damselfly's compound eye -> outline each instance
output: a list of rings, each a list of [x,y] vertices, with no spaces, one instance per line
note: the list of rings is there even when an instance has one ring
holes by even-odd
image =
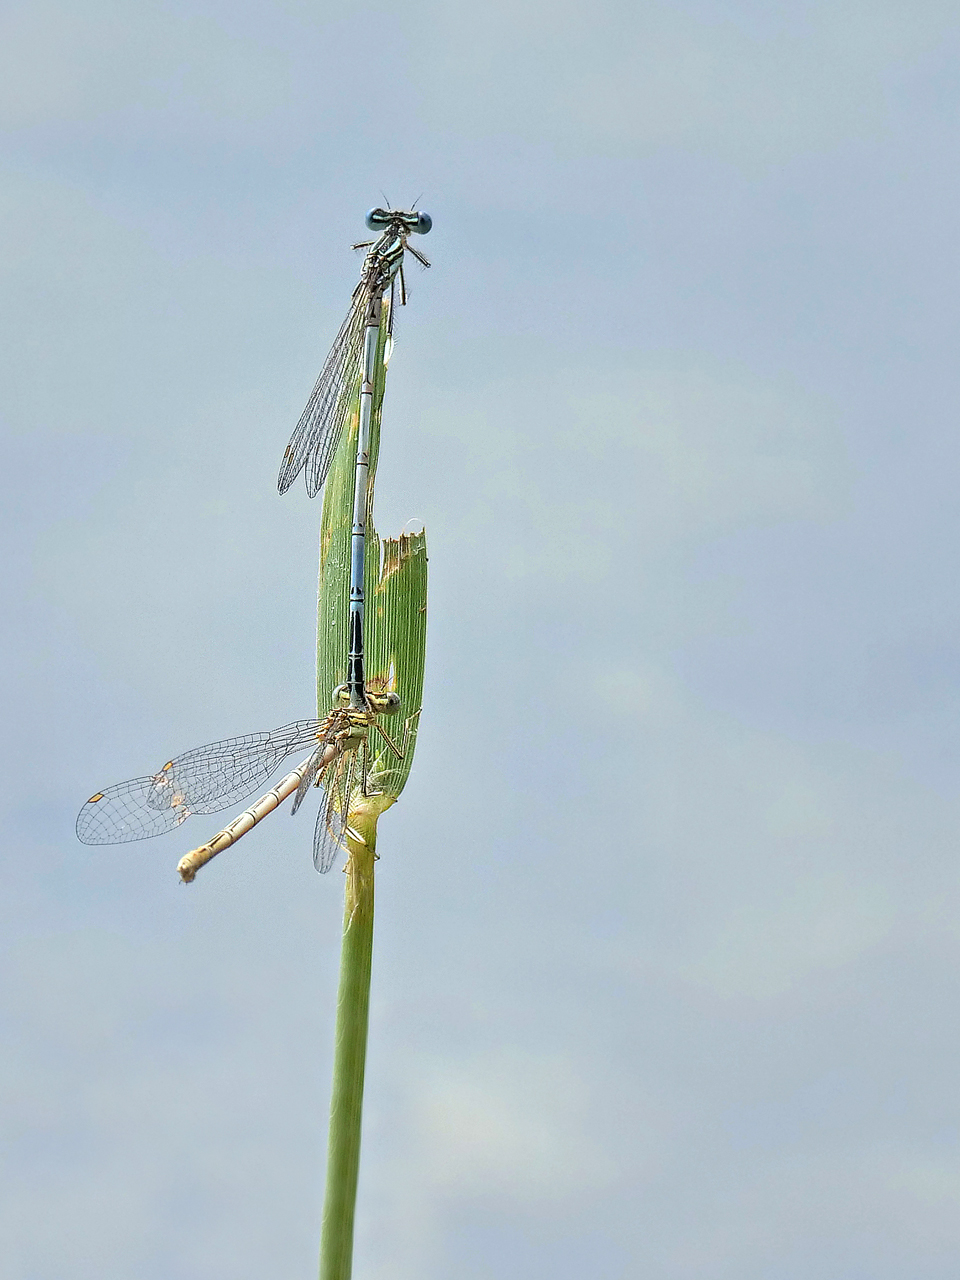
[[[392,219],[390,212],[379,208],[373,208],[366,213],[365,221],[366,226],[371,230],[380,230],[389,225]]]
[[[426,234],[432,229],[432,219],[428,213],[420,212],[418,216],[417,223],[412,229],[415,233]]]

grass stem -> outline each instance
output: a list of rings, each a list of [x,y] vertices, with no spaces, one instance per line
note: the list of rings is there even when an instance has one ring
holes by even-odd
[[[394,801],[388,796],[367,797],[360,811],[351,809],[345,904],[337,1010],[327,1169],[320,1249],[320,1280],[351,1280],[355,1205],[358,1179],[373,940],[376,826],[379,813]]]

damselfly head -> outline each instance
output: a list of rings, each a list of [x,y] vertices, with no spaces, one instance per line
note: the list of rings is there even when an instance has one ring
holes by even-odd
[[[370,230],[383,231],[393,227],[403,230],[408,233],[425,234],[432,229],[432,219],[427,213],[418,211],[409,212],[379,208],[368,210],[364,221]]]
[[[401,699],[397,693],[390,691],[385,691],[377,687],[378,680],[367,681],[365,692],[368,705],[371,711],[380,714],[394,714],[400,709]],[[350,697],[350,685],[345,683],[338,686],[333,692],[333,708],[348,708]]]

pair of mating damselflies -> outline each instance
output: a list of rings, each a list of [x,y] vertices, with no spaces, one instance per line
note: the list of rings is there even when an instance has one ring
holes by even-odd
[[[392,332],[395,294],[407,302],[402,260],[408,252],[425,267],[430,263],[408,242],[411,233],[426,234],[433,225],[428,214],[376,208],[367,213],[366,224],[379,238],[353,246],[368,249],[351,305],[282,459],[277,488],[283,494],[303,471],[309,496],[321,492],[351,409],[359,407],[351,546],[347,681],[333,692],[333,706],[324,718],[300,721],[269,731],[224,740],[193,749],[167,762],[158,773],[120,783],[92,796],[81,809],[76,826],[78,838],[86,844],[114,844],[148,838],[174,829],[192,814],[211,814],[251,796],[292,753],[310,747],[310,755],[209,842],[182,858],[178,868],[184,881],[191,881],[200,867],[239,838],[292,794],[295,812],[313,783],[324,792],[315,827],[314,861],[318,871],[327,871],[347,841],[349,807],[356,790],[369,795],[368,746],[372,730],[396,753],[398,749],[380,721],[399,710],[399,698],[392,692],[369,687],[364,678],[364,564],[369,456],[376,358],[384,299],[389,294],[388,324]],[[354,396],[359,377],[359,406]]]

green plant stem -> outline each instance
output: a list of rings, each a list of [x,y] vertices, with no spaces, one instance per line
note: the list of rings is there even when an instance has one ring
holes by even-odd
[[[380,796],[367,799],[361,812],[350,811],[351,836],[348,840],[349,850],[337,1012],[327,1168],[320,1251],[320,1280],[351,1280],[354,1216],[358,1177],[373,938],[376,825],[379,813],[393,801],[392,797]]]

